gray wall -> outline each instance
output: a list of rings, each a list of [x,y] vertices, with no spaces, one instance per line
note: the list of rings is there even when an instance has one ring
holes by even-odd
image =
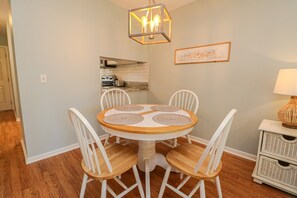
[[[171,94],[177,90],[185,88],[193,90],[199,95],[200,103],[198,114],[200,119],[198,125],[193,134],[204,139],[209,139],[220,122],[231,108],[237,108],[238,112],[227,145],[240,150],[255,154],[258,142],[258,126],[263,118],[276,119],[277,110],[288,101],[288,96],[280,96],[272,93],[273,87],[279,68],[297,68],[297,39],[296,35],[297,1],[293,0],[280,1],[276,0],[199,0],[189,5],[171,12],[173,19],[173,43],[150,46],[146,52],[146,46],[142,46],[127,37],[127,10],[117,7],[105,0],[71,0],[33,1],[11,0],[12,8],[13,26],[17,69],[22,110],[22,115],[28,155],[30,157],[73,144],[77,141],[67,116],[67,108],[76,107],[83,113],[95,128],[99,128],[96,118],[99,108],[100,91],[99,86],[99,56],[113,57],[134,60],[146,61],[149,54],[150,68],[150,93],[148,97],[148,103],[167,103]],[[214,43],[232,41],[230,63],[216,63],[181,65],[177,66],[173,64],[174,49]],[[39,75],[45,73],[48,77],[48,84],[40,84]]]
[[[81,111],[95,128],[99,128],[96,119],[96,115],[99,111],[100,86],[99,81],[99,56],[104,56],[144,61],[148,60],[146,48],[129,39],[127,35],[127,11],[112,4],[105,0],[67,0],[36,1],[11,0],[15,50],[22,110],[22,116],[26,141],[28,158],[34,156],[73,144],[77,142],[75,135],[67,115],[68,107],[74,107]],[[48,84],[40,84],[40,74],[47,74]]]
[[[193,3],[171,12],[173,23],[173,34],[172,43],[151,46],[149,53],[150,57],[150,93],[148,101],[152,103],[167,103],[171,94],[180,89],[190,89],[198,94],[200,101],[200,106],[198,110],[199,122],[195,130],[192,134],[204,139],[210,139],[214,131],[227,113],[234,107],[238,110],[227,145],[233,148],[253,154],[256,154],[259,136],[258,127],[262,119],[277,119],[276,115],[279,108],[287,102],[290,97],[273,94],[273,89],[279,68],[297,68],[297,28],[296,24],[297,12],[297,1],[293,0],[280,1],[276,0],[198,0]],[[221,42],[231,41],[231,53],[230,62],[222,63],[211,63],[180,65],[174,65],[174,50],[178,48],[190,47]]]

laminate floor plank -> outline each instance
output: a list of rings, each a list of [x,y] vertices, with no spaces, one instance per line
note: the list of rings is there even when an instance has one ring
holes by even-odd
[[[0,112],[0,198],[29,198],[33,197],[42,198],[79,197],[80,189],[84,172],[81,167],[81,161],[82,157],[79,148],[50,158],[26,165],[21,144],[21,128],[18,122],[16,122],[12,111]],[[294,196],[264,184],[262,185],[253,182],[252,174],[255,164],[255,162],[241,158],[237,156],[226,153],[225,152],[222,159],[223,167],[220,176],[221,184],[224,198],[232,198],[236,197],[251,198],[257,197],[262,198],[286,198]],[[157,167],[151,173],[151,192],[152,198],[157,197],[165,172],[164,168]],[[85,197],[100,197],[101,185],[99,181],[92,181],[87,185]],[[213,198],[217,197],[216,187],[213,182],[206,181],[206,197]],[[135,182],[133,171],[129,170],[127,173],[122,175],[122,180],[129,186]],[[158,153],[166,154],[170,151],[169,147],[161,143],[157,143],[156,149]],[[196,180],[192,179],[182,188],[184,192],[189,193],[197,182]],[[178,173],[172,173],[169,179],[170,184],[177,186],[180,181]],[[116,193],[120,193],[123,189],[114,181],[108,181],[108,185],[112,187]],[[164,197],[179,198],[180,196],[166,188]],[[138,190],[136,189],[127,194],[125,198],[135,198],[140,197]],[[127,145],[137,152],[138,148],[137,141]],[[143,187],[145,187],[145,174],[139,170],[139,174],[142,182]],[[179,144],[187,141],[183,138],[178,138]],[[199,191],[192,197],[199,198]],[[107,194],[108,198],[113,196]],[[113,137],[110,141],[114,141]]]

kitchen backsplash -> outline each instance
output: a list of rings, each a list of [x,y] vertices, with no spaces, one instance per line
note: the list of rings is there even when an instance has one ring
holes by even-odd
[[[147,63],[142,63],[144,64],[127,65],[121,66],[117,66],[116,68],[106,69],[100,69],[101,75],[116,75],[119,80],[135,82],[148,82],[149,80],[149,64]]]

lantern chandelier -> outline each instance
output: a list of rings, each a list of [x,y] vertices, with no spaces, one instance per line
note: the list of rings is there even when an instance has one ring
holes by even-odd
[[[129,25],[128,29],[130,38],[144,45],[149,44],[155,44],[171,42],[171,18],[164,4],[156,4],[154,0],[149,0],[149,5],[147,6],[133,9],[129,9],[128,14]]]

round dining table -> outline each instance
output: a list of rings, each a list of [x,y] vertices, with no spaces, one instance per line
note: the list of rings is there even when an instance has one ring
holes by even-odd
[[[138,104],[136,105],[128,105],[120,106],[104,110],[98,113],[97,119],[103,130],[112,135],[127,139],[136,140],[138,141],[138,165],[139,169],[145,172],[146,197],[150,198],[150,173],[157,165],[167,169],[167,164],[165,156],[159,153],[156,153],[155,145],[157,141],[173,139],[187,134],[192,131],[198,120],[197,116],[193,112],[168,105]]]

